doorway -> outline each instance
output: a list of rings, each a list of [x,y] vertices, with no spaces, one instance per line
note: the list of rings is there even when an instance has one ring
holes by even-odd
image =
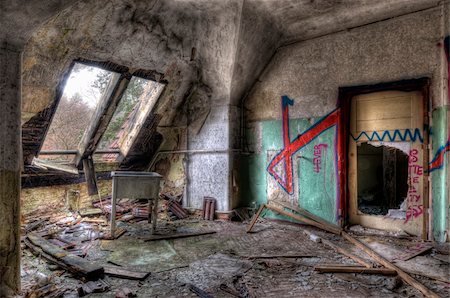
[[[425,175],[424,170],[425,155],[423,130],[424,124],[424,106],[421,92],[383,91],[353,96],[350,101],[350,124],[348,146],[348,183],[349,205],[348,215],[350,223],[372,228],[395,231],[402,230],[414,235],[421,235],[425,224],[426,201],[427,197],[424,179]]]

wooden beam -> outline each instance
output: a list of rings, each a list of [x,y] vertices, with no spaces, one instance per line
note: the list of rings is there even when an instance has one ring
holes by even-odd
[[[261,214],[265,207],[265,204],[262,204],[255,215],[253,217],[247,229],[247,233],[251,232],[251,231],[257,220]]]
[[[96,174],[93,160],[91,156],[88,157],[82,160],[83,165],[83,169],[87,186],[89,196],[92,196],[98,194],[98,190],[97,183]]]
[[[78,150],[41,150],[39,153],[39,155],[76,155],[78,154]],[[92,154],[120,154],[120,150],[116,149],[113,149],[109,150],[97,150]]]
[[[204,232],[189,233],[185,233],[166,235],[154,235],[148,238],[145,238],[144,241],[148,241],[167,240],[176,239],[189,237],[200,236],[204,235],[213,234],[217,232],[215,231],[206,231]]]
[[[397,275],[397,272],[395,270],[383,268],[370,268],[362,267],[348,266],[344,266],[340,264],[336,264],[338,265],[318,265],[314,267],[314,270],[319,272],[322,273],[350,273],[369,274],[392,275]]]
[[[367,268],[369,268],[373,267],[372,264],[357,256],[353,254],[349,251],[343,248],[336,245],[327,239],[321,238],[322,243],[329,246],[337,252],[350,258],[361,265],[362,265]]]
[[[108,266],[104,266],[105,274],[108,275],[120,278],[135,280],[145,280],[150,274],[150,272],[144,272],[132,271],[128,269],[116,266],[112,266],[106,265]]]
[[[323,225],[328,226],[333,229],[337,231],[342,231],[342,228],[337,225],[334,224],[329,222],[322,218],[313,214],[306,210],[297,206],[293,206],[289,204],[282,202],[275,202],[285,208],[286,208],[296,212],[303,216],[307,217]]]
[[[322,238],[320,238],[321,242],[335,250],[335,251],[352,259],[359,264],[367,268],[370,268],[374,266],[369,262],[355,255],[346,249],[343,248],[338,246],[332,242],[326,239]],[[310,236],[314,234],[308,230],[304,229],[302,229],[304,233]]]
[[[242,258],[251,259],[266,259],[285,258],[312,258],[317,257],[317,255],[305,254],[282,254],[278,255],[277,254],[273,255],[261,255],[245,256],[241,256]]]
[[[342,232],[342,236],[347,240],[355,245],[361,249],[378,262],[385,267],[396,271],[397,273],[404,281],[420,291],[425,297],[439,298],[440,296],[435,293],[429,289],[424,285],[415,279],[403,270],[396,266],[373,250],[368,246],[345,232]]]
[[[97,107],[90,124],[83,136],[78,148],[78,153],[75,159],[75,166],[80,167],[83,159],[93,154],[98,145],[112,118],[118,104],[129,84],[130,80],[126,74],[121,74],[113,73],[112,77]]]
[[[286,211],[283,209],[270,205],[265,205],[266,208],[278,213],[289,217],[295,220],[302,222],[306,224],[311,225],[324,230],[330,232],[334,234],[340,235],[341,231],[340,229],[337,229],[328,225],[323,224],[307,218],[303,216],[294,214],[291,212]]]

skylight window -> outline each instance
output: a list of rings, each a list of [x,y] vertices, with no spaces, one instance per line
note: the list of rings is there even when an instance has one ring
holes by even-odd
[[[96,150],[119,150],[126,153],[129,149],[125,143],[128,139],[136,134],[135,130],[139,128],[152,109],[163,89],[164,85],[156,82],[136,77],[132,77],[128,86],[100,142]],[[108,161],[114,161],[120,155],[112,153],[102,155],[102,159]]]
[[[42,147],[41,151],[53,151],[68,152],[76,150],[84,134],[90,123],[92,117],[108,85],[113,79],[113,72],[108,71],[95,67],[79,63],[75,63],[72,69],[52,120]],[[73,155],[41,155],[40,158],[51,159],[59,159],[68,160],[73,158]]]
[[[149,118],[154,107],[164,88],[165,84],[146,79],[147,75],[153,77],[154,73],[141,70],[134,70],[139,76],[134,76],[130,73],[128,68],[109,63],[83,62],[74,63],[48,129],[41,149],[37,157],[33,161],[35,165],[55,168],[55,161],[58,165],[65,164],[71,167],[71,171],[77,172],[85,160],[92,158],[98,161],[118,161],[118,156],[125,157],[133,153],[142,135],[142,130]],[[93,66],[92,64],[101,65],[112,71]]]

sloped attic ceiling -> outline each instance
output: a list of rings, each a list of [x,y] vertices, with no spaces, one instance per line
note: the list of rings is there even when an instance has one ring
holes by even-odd
[[[436,5],[439,0],[337,0],[172,0],[168,1],[154,0],[80,0],[63,10],[68,5],[65,1],[48,0],[37,5],[34,1],[6,1],[3,21],[2,38],[12,38],[9,28],[18,28],[27,33],[54,12],[60,11],[36,30],[25,47],[23,65],[23,83],[22,124],[50,106],[55,99],[57,87],[73,60],[80,58],[96,61],[108,61],[134,69],[143,69],[160,74],[159,79],[169,82],[154,112],[163,116],[159,125],[170,125],[194,84],[204,98],[203,105],[237,104],[251,87],[278,47],[291,42],[303,40],[389,18]],[[32,18],[36,10],[37,16]]]
[[[170,99],[176,101],[186,90],[189,81],[200,81],[211,88],[217,99],[225,100],[234,89],[245,90],[254,79],[255,65],[265,64],[278,46],[293,40],[301,40],[427,8],[437,4],[439,0],[384,0],[380,1],[362,0],[196,0],[147,1],[138,0],[84,0],[77,3],[55,16],[34,33],[25,50],[23,90],[23,122],[47,106],[53,99],[56,85],[72,60],[79,57],[93,60],[110,61],[130,67],[154,70],[173,80],[174,93]],[[28,27],[39,25],[30,18],[33,14],[45,15],[46,11],[56,11],[68,4],[63,1],[48,0],[43,3],[16,1],[4,1],[7,14],[5,27],[21,28],[28,21]],[[242,96],[242,90],[233,97]],[[197,56],[193,60],[193,47]]]

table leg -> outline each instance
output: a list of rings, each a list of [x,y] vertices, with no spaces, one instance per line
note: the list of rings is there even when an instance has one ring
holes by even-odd
[[[115,233],[115,228],[116,222],[115,224],[116,214],[116,186],[117,188],[116,182],[115,184],[113,179],[113,186],[111,203],[111,207],[110,224],[111,225],[110,230],[111,228],[110,232],[111,238],[114,239]]]
[[[151,223],[152,218],[153,202],[150,198],[148,201],[148,223]]]
[[[152,223],[151,234],[154,234],[156,230],[156,226],[158,211],[158,198],[154,198],[153,201],[152,219]]]

